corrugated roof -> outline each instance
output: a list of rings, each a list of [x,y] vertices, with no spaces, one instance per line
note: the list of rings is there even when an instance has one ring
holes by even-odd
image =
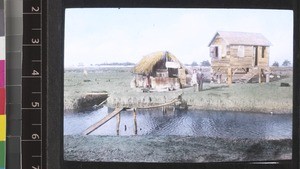
[[[266,46],[270,46],[272,45],[270,41],[261,34],[259,33],[238,32],[232,32],[222,31],[218,31],[215,35],[214,37],[209,44],[209,46],[213,43],[216,37],[219,36],[225,40],[225,42],[229,45],[249,45]]]

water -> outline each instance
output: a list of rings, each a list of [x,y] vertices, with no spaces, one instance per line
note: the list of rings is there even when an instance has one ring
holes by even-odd
[[[184,111],[167,111],[167,113],[163,113],[160,109],[153,109],[155,110],[138,111],[137,116],[138,135],[169,135],[192,136],[223,137],[221,138],[240,138],[273,139],[277,139],[292,138],[292,114],[286,115],[287,114],[277,115],[254,113],[232,112],[220,112],[192,110]],[[107,115],[112,110],[106,107],[89,113],[78,113],[68,114],[64,116],[64,135],[80,134],[91,125],[97,122]],[[121,114],[120,135],[134,135],[133,113],[124,111]],[[116,119],[115,117],[109,121],[92,133],[92,135],[116,135]]]

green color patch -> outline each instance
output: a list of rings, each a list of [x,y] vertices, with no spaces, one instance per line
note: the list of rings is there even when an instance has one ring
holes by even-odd
[[[6,149],[5,145],[6,145],[4,141],[0,141],[0,168],[5,168],[5,159]]]

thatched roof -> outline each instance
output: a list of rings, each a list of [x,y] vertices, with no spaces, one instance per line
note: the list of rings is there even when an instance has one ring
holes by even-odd
[[[133,73],[140,74],[151,74],[153,71],[154,67],[158,62],[163,60],[167,61],[176,62],[180,64],[181,68],[184,68],[184,66],[174,55],[167,51],[158,51],[160,52],[155,52],[150,54],[143,57],[140,62],[136,64],[136,65],[133,69]]]
[[[272,45],[262,34],[258,33],[254,33],[238,32],[234,32],[220,31],[218,32],[217,32],[211,41],[208,46],[212,46],[211,45],[214,41],[216,37],[220,37],[229,45],[247,45],[266,46],[270,46]]]

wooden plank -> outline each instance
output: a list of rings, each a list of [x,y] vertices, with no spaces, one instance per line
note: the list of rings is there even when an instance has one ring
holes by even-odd
[[[102,106],[107,100],[106,98],[105,100],[98,105],[95,105],[94,108],[98,108]]]
[[[173,100],[167,103],[162,104],[153,106],[143,107],[138,107],[135,109],[147,109],[156,108],[168,106],[173,104],[177,102],[178,101],[180,100],[176,99],[173,99]]]
[[[84,135],[88,135],[89,134],[104,124],[112,118],[121,112],[124,108],[116,108],[113,112],[109,114],[98,122],[94,124],[87,129],[83,132]]]

